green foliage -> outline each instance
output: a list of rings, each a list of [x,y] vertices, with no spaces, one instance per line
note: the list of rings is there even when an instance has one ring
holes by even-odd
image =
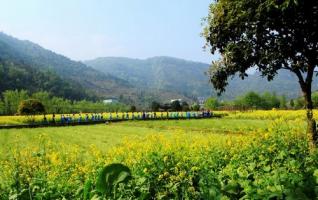
[[[183,101],[184,102],[181,102],[182,111],[189,111],[190,109],[189,104],[187,102]]]
[[[27,99],[29,100],[24,100],[20,102],[18,109],[18,113],[22,115],[30,115],[43,114],[45,112],[45,108],[43,104],[38,100],[34,99]]]
[[[136,112],[137,110],[136,106],[132,105],[132,107],[131,105],[129,111],[132,112]]]
[[[206,109],[211,109],[213,110],[218,108],[220,104],[219,103],[218,99],[216,98],[211,97],[209,98],[205,101],[204,106]]]
[[[285,96],[278,96],[274,93],[265,92],[264,94],[258,94],[255,92],[249,92],[244,95],[236,98],[236,99],[233,103],[234,107],[238,108],[247,109],[255,108],[256,109],[263,109],[282,108],[286,108],[286,100]]]
[[[279,69],[286,69],[295,74],[299,78],[300,84],[305,84],[302,72],[309,72],[303,74],[308,76],[309,80],[312,80],[312,73],[318,62],[316,58],[311,55],[317,55],[317,48],[312,48],[317,42],[317,28],[318,8],[317,1],[294,1],[286,0],[282,1],[266,0],[241,0],[237,1],[225,0],[220,0],[210,5],[210,11],[206,21],[206,26],[204,29],[203,34],[212,53],[219,51],[222,56],[221,60],[213,63],[209,73],[211,81],[216,89],[222,92],[228,83],[228,77],[238,74],[243,78],[247,76],[246,71],[252,67],[256,67],[269,81],[273,79]],[[307,42],[298,42],[303,40],[305,37]]]
[[[0,100],[0,115],[4,115],[5,113],[5,106],[4,102]]]
[[[116,164],[111,164],[103,168],[99,173],[96,185],[96,189],[103,194],[105,194],[109,198],[112,194],[116,195],[116,190],[120,183],[122,183],[126,184],[131,178],[131,174],[130,169],[126,166],[121,164],[115,163]]]
[[[181,111],[182,109],[182,107],[179,101],[177,100],[176,100],[172,102],[171,105],[171,110],[174,111]]]
[[[3,98],[4,102],[4,113],[10,115],[15,114],[18,109],[19,104],[20,102],[29,98],[27,91],[23,90],[19,91],[20,90],[6,90],[6,91],[2,93]]]
[[[52,96],[51,94],[45,91],[40,92],[32,93],[31,97],[34,99],[38,99],[43,104],[46,109],[46,113],[69,113],[92,112],[104,112],[129,111],[130,107],[124,104],[120,103],[109,104],[105,104],[102,102],[94,102],[85,100],[77,101],[73,101],[59,97]],[[21,101],[29,99],[29,95],[28,95],[27,91],[23,90],[19,91],[20,90],[7,90],[2,94],[4,101],[0,101],[0,114],[4,114],[9,115],[15,114]]]
[[[155,111],[159,111],[160,107],[160,104],[158,102],[154,101],[151,103],[151,110],[157,112]]]
[[[295,104],[293,99],[291,99],[289,105],[290,103],[290,107],[293,108],[294,108]]]
[[[279,104],[279,108],[284,109],[288,108],[287,107],[287,101],[285,96],[283,96],[285,95],[281,96]]]
[[[195,111],[199,111],[200,109],[200,105],[196,103],[195,103],[191,106],[191,110]]]
[[[19,89],[17,90],[25,89],[32,93],[43,90],[53,93],[57,96],[74,99],[79,99],[87,97],[90,98],[88,94],[84,92],[85,90],[79,85],[77,85],[72,82],[63,80],[55,73],[51,71],[39,70],[29,66],[25,64],[20,64],[16,62],[2,61],[0,58],[0,70],[5,74],[0,80],[0,92],[7,90],[12,90]]]

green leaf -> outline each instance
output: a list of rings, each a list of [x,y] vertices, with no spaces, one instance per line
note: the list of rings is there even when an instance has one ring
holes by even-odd
[[[85,182],[84,189],[84,195],[83,193],[84,197],[84,200],[89,200],[90,198],[90,193],[92,186],[92,182],[89,180]]]
[[[227,192],[225,193],[234,194],[238,194],[239,185],[238,183],[234,181],[230,181],[227,185],[224,186],[223,191]]]
[[[120,183],[127,183],[131,178],[131,174],[130,170],[127,166],[117,163],[113,164],[111,164],[103,168],[100,172],[98,177],[96,186],[97,190],[98,191],[104,194],[109,195],[110,195],[115,187]]]

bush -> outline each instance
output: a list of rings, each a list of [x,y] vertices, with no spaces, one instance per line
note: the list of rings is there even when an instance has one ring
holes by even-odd
[[[24,100],[20,102],[18,109],[18,113],[21,115],[29,115],[33,116],[37,114],[43,114],[45,111],[44,105],[39,101],[35,99],[27,99],[29,100]]]

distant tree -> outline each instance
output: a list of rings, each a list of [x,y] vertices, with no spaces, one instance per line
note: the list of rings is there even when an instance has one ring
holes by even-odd
[[[182,109],[180,102],[177,100],[175,102],[174,100],[171,104],[171,107],[172,111],[181,111]]]
[[[311,134],[312,140],[315,144],[318,140],[316,128],[316,123],[313,117],[312,86],[312,81],[316,72],[314,71],[318,64],[318,0],[240,0],[236,1],[228,0],[219,0],[213,2],[210,6],[209,14],[206,20],[206,26],[202,34],[206,38],[207,46],[213,54],[217,52],[222,56],[220,60],[213,63],[208,73],[212,84],[219,94],[224,91],[228,83],[228,78],[237,74],[243,79],[248,75],[246,72],[249,68],[254,67],[271,82],[280,69],[288,70],[297,76],[304,98],[305,107],[307,110],[307,132]]]
[[[23,90],[8,90],[2,93],[4,101],[5,113],[6,114],[10,115],[15,114],[18,108],[19,104],[22,100],[25,100],[29,98],[27,91]]]
[[[290,103],[290,107],[293,108],[295,107],[295,104],[293,99],[291,99],[289,105]]]
[[[200,105],[196,103],[195,103],[191,106],[191,110],[195,111],[199,111],[200,109]]]
[[[0,115],[6,114],[5,113],[5,107],[4,102],[0,100]]]
[[[136,112],[136,110],[137,110],[135,105],[131,105],[130,108],[130,112]]]
[[[304,99],[300,98],[297,98],[295,101],[295,107],[298,109],[303,109],[305,105]]]
[[[206,109],[210,109],[214,110],[218,108],[220,104],[218,100],[216,99],[218,98],[209,97],[211,98],[209,98],[205,101],[204,106]]]
[[[263,108],[264,106],[264,102],[260,95],[256,94],[258,93],[253,92],[249,92],[247,93],[243,96],[241,100],[243,105],[250,108]]]
[[[171,104],[170,103],[166,103],[162,105],[161,108],[165,111],[167,111],[171,109]]]
[[[284,95],[280,97],[279,108],[285,109],[287,107],[287,103],[286,96],[285,97]]]
[[[45,91],[41,91],[39,92],[33,93],[31,96],[32,99],[36,99],[40,101],[44,106],[47,109],[46,112],[51,113],[53,112],[51,108],[52,108],[51,101],[51,97],[50,93],[49,93]]]
[[[45,108],[43,104],[38,100],[34,99],[27,99],[29,100],[24,100],[20,102],[18,109],[18,113],[21,115],[28,115],[26,116],[30,117],[31,121],[34,122],[34,116],[37,114],[41,114],[45,113]]]
[[[318,93],[316,92],[312,94],[313,107],[316,108],[318,108]]]
[[[151,110],[155,112],[159,110],[160,108],[160,104],[158,102],[154,101],[151,103]]]
[[[182,111],[189,111],[190,110],[189,105],[187,102],[184,101],[181,103]]]
[[[280,107],[280,100],[277,96],[276,93],[272,93],[272,94],[268,92],[266,92],[261,96],[263,105],[260,106],[264,109],[280,108],[278,107]]]

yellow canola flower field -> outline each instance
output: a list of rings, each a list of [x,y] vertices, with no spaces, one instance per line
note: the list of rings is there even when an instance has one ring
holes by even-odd
[[[31,146],[23,146],[22,144],[13,142],[10,151],[0,151],[0,199],[16,198],[21,199],[51,199],[84,199],[88,196],[95,197],[102,194],[96,192],[96,181],[101,168],[112,163],[121,163],[131,168],[133,177],[127,185],[120,185],[109,199],[139,199],[143,195],[156,199],[237,199],[241,198],[252,199],[266,199],[270,198],[283,199],[289,195],[303,195],[309,199],[316,198],[316,191],[318,176],[318,153],[310,144],[311,142],[303,127],[304,111],[257,111],[240,113],[222,112],[229,115],[224,118],[267,120],[274,119],[271,124],[266,130],[261,129],[245,133],[211,133],[197,132],[189,133],[182,129],[171,129],[170,134],[152,134],[139,138],[126,137],[121,144],[114,147],[104,153],[94,145],[84,148],[77,145],[69,145],[65,143],[55,143],[46,135],[40,135],[37,141]]]

